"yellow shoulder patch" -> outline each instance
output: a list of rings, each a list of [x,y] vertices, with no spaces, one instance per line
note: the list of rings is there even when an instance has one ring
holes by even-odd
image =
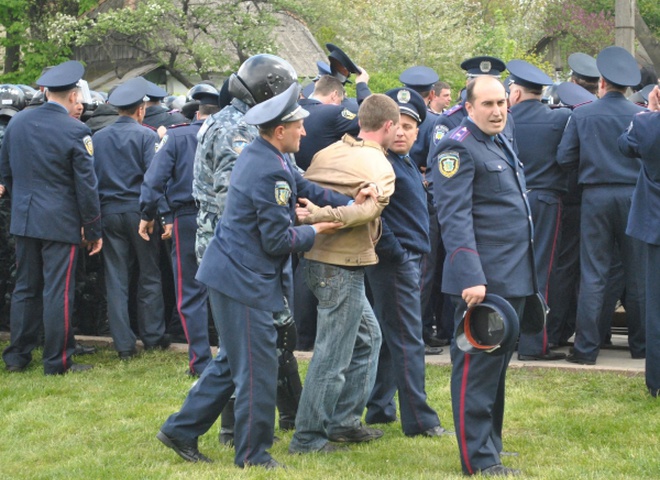
[[[351,120],[355,119],[356,115],[356,114],[347,109],[343,109],[341,113],[341,115],[345,118],[349,120]]]
[[[441,153],[438,157],[438,166],[440,173],[444,176],[448,178],[452,177],[458,172],[460,164],[460,157],[458,152],[450,151]]]
[[[83,142],[88,153],[89,153],[92,157],[94,152],[92,140],[91,136],[88,135],[83,138]]]

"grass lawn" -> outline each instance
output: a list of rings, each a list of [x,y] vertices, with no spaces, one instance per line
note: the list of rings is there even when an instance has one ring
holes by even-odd
[[[187,355],[173,352],[148,352],[127,363],[120,363],[114,351],[102,348],[96,355],[78,358],[79,362],[96,364],[93,371],[56,377],[44,377],[38,351],[28,371],[19,375],[0,372],[0,479],[197,479],[201,478],[362,479],[441,479],[462,478],[456,440],[450,436],[438,439],[404,437],[398,423],[384,427],[385,437],[370,444],[352,446],[350,452],[322,455],[290,456],[287,451],[292,432],[275,432],[281,440],[270,449],[274,457],[288,466],[287,471],[268,472],[258,467],[243,471],[233,466],[233,451],[217,443],[218,426],[200,439],[200,450],[216,462],[212,464],[188,464],[154,438],[167,416],[179,409],[193,381],[184,375]],[[505,465],[523,470],[525,478],[556,479],[636,479],[660,477],[660,404],[646,393],[643,377],[588,371],[573,372],[548,369],[509,369],[504,439],[505,450],[520,453],[518,457],[504,457]],[[449,391],[450,367],[427,368],[427,393],[445,428],[453,429]]]

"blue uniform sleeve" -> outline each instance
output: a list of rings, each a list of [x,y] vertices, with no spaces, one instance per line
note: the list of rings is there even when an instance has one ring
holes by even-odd
[[[4,185],[9,192],[11,190],[12,180],[12,174],[9,162],[9,158],[8,153],[9,151],[7,139],[3,139],[2,143],[2,147],[0,151],[0,185]],[[9,195],[5,192],[5,196]]]
[[[445,263],[449,265],[453,277],[452,281],[462,290],[474,286],[487,284],[477,248],[474,230],[472,211],[473,185],[475,173],[475,164],[469,152],[460,144],[447,142],[441,146],[435,157],[432,173],[434,191],[438,220],[441,227],[442,240],[447,253]]]
[[[79,139],[74,142],[72,153],[72,165],[74,173],[74,181],[76,197],[84,231],[85,240],[91,241],[98,240],[102,236],[101,225],[100,204],[98,190],[98,181],[94,168],[93,147],[89,129],[85,127],[86,132],[83,132]]]
[[[282,255],[297,252],[307,251],[312,247],[316,233],[315,229],[308,225],[298,226],[293,226],[291,215],[290,199],[283,199],[279,202],[275,194],[278,186],[288,185],[295,180],[285,169],[262,176],[252,193],[252,198],[256,212],[258,228],[260,232],[261,246],[266,253],[273,256]]]
[[[145,136],[143,147],[143,157],[145,172],[145,176],[153,161],[157,146],[159,143],[159,139],[158,134],[154,132],[150,132],[151,134]],[[165,194],[161,194],[159,198],[156,199],[158,213],[163,214],[169,214],[169,206]]]
[[[165,187],[173,172],[177,154],[176,142],[175,137],[166,134],[160,143],[158,150],[154,155],[144,176],[144,180],[141,187],[140,204],[140,209],[142,213],[142,219],[149,221],[153,220],[156,216],[160,207],[160,203],[165,193]]]
[[[379,256],[392,262],[393,263],[401,263],[406,253],[406,249],[402,246],[394,233],[389,226],[385,218],[384,219],[381,215],[382,229],[381,237],[376,245],[376,252]]]
[[[363,82],[358,82],[356,85],[356,99],[358,104],[361,104],[364,99],[365,99],[372,94],[372,93],[367,83]]]
[[[567,123],[560,143],[557,152],[557,161],[562,168],[569,171],[577,169],[579,164],[580,148],[577,126],[573,116],[571,116]]]
[[[628,157],[633,158],[641,157],[639,149],[639,139],[637,138],[640,128],[636,128],[636,121],[637,117],[634,117],[628,129],[618,139],[618,147],[622,154]]]

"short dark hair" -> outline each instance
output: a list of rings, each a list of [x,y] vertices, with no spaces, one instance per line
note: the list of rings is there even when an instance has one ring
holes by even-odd
[[[220,107],[218,105],[210,104],[200,104],[198,110],[201,115],[209,116],[214,114],[220,111]]]
[[[343,96],[345,96],[345,92],[344,87],[341,81],[335,77],[328,75],[324,75],[319,78],[315,83],[314,90],[313,94],[318,94],[324,96],[331,94],[333,91],[337,91],[339,93]]]
[[[134,115],[140,106],[144,104],[146,102],[141,101],[137,103],[136,104],[123,107],[117,107],[118,112],[121,114],[126,115]]]
[[[597,95],[598,91],[598,79],[594,80],[587,80],[584,78],[576,75],[572,75],[573,82],[584,88],[592,94]]]
[[[433,91],[438,95],[440,94],[443,89],[451,89],[450,85],[448,83],[441,81],[439,81],[435,83],[433,87]]]

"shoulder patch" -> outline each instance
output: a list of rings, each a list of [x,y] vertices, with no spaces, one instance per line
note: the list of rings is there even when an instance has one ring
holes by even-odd
[[[356,114],[347,109],[343,109],[341,113],[341,116],[349,120],[351,120],[355,119],[356,115]]]
[[[92,138],[88,135],[83,138],[83,142],[86,149],[89,154],[89,155],[93,156],[94,152]]]
[[[284,206],[289,204],[288,203],[292,193],[290,185],[285,181],[277,181],[275,184],[275,199],[278,205]]]
[[[438,167],[441,174],[447,178],[451,178],[458,172],[460,165],[460,157],[458,152],[454,151],[447,151],[438,155]]]
[[[236,135],[232,140],[232,149],[235,153],[240,154],[245,147],[250,143],[246,138],[240,135]]]
[[[457,104],[442,113],[443,115],[450,116],[463,108],[464,107],[460,104]]]
[[[168,134],[165,134],[160,142],[156,144],[156,152],[157,152],[167,143],[169,136]]]
[[[434,128],[433,137],[433,142],[436,146],[439,142],[445,135],[449,130],[447,126],[441,124],[437,124]]]
[[[469,129],[464,126],[457,129],[451,134],[450,138],[459,142],[462,142],[470,133]]]

